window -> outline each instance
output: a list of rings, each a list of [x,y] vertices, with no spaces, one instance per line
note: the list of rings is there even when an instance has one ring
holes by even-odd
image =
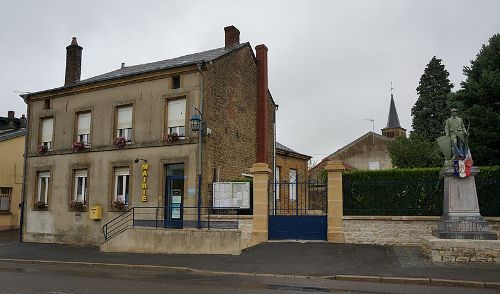
[[[8,187],[1,187],[0,190],[0,213],[6,213],[10,212],[10,204],[11,198],[12,188]]]
[[[278,200],[280,199],[280,168],[281,167],[277,166],[275,168],[275,183],[276,181],[275,188],[275,199]]]
[[[289,198],[291,201],[295,201],[297,197],[297,170],[293,169],[290,169],[289,174]]]
[[[76,170],[74,173],[74,188],[73,201],[78,202],[84,203],[84,205],[87,201],[87,189],[88,185],[87,176],[87,170],[85,169],[83,170]]]
[[[49,183],[50,177],[50,172],[46,171],[48,172],[39,172],[38,175],[37,195],[35,201],[40,202],[47,204],[48,204]]]
[[[371,170],[379,170],[380,168],[380,166],[379,161],[375,161],[371,162],[368,162],[368,169]]]
[[[185,138],[185,121],[186,103],[186,99],[184,98],[182,99],[168,100],[167,105],[167,115],[168,123],[167,121],[168,134],[176,133],[180,138]]]
[[[131,142],[132,138],[132,117],[133,107],[131,106],[127,106],[125,107],[119,107],[118,109],[117,122],[117,129],[116,136],[119,137],[125,137],[127,142]]]
[[[42,124],[41,131],[42,129],[41,136],[41,144],[47,147],[48,150],[52,150],[53,130],[54,119],[52,118],[45,118],[43,119],[42,120]]]
[[[51,109],[51,100],[49,99],[45,99],[44,102],[44,109]]]
[[[130,176],[129,168],[116,168],[115,170],[114,189],[114,202],[119,201],[128,204],[129,198],[129,174]]]
[[[176,89],[180,88],[180,76],[178,75],[172,77],[172,89]]]
[[[91,115],[90,111],[85,113],[79,113],[77,116],[77,142],[85,144],[86,146],[90,146],[90,137],[91,119]]]

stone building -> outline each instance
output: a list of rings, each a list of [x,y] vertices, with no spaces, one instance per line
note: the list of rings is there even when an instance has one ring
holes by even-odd
[[[15,229],[19,228],[20,215],[19,204],[21,201],[21,193],[23,173],[23,156],[25,144],[25,127],[26,119],[24,115],[20,118],[15,118],[15,111],[9,111],[7,117],[0,117],[0,154],[2,154],[0,168],[0,231],[4,230]]]
[[[119,69],[80,81],[82,49],[75,37],[67,48],[65,84],[61,87],[23,95],[28,107],[28,135],[27,172],[25,186],[26,219],[23,234],[24,241],[88,244],[98,244],[103,241],[102,226],[129,208],[140,206],[163,208],[155,210],[167,221],[194,220],[198,206],[209,206],[207,191],[214,180],[229,181],[240,177],[256,162],[264,162],[271,166],[274,160],[274,126],[276,105],[269,94],[267,83],[267,49],[265,45],[257,45],[254,52],[249,43],[240,43],[238,29],[231,25],[225,28],[225,43],[223,47],[166,60],[131,66],[122,65]],[[191,130],[190,118],[203,119],[204,135]],[[89,207],[102,206],[102,216],[100,220],[89,219]]]
[[[342,162],[346,170],[351,170],[355,169],[364,170],[370,170],[389,169],[393,168],[387,149],[386,143],[394,139],[402,136],[406,136],[406,129],[402,128],[400,124],[394,100],[392,93],[387,123],[386,127],[382,129],[382,135],[372,132],[368,132],[362,136],[353,141],[326,157],[319,163],[311,169],[309,174],[313,178],[317,178],[321,173],[329,160],[338,160]]]

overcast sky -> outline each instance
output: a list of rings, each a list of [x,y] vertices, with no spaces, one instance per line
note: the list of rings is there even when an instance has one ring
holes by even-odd
[[[363,119],[374,118],[376,133],[386,125],[390,98],[390,82],[393,81],[395,100],[401,123],[407,129],[411,128],[411,108],[417,98],[415,89],[427,63],[435,55],[442,59],[457,90],[463,78],[462,67],[474,59],[480,48],[494,33],[500,33],[500,1],[268,1],[30,1],[18,1],[3,2],[0,14],[0,115],[5,117],[8,110],[16,110],[16,116],[26,112],[24,104],[15,91],[37,91],[64,85],[65,49],[75,35],[83,48],[82,79],[117,69],[123,62],[130,65],[166,59],[224,46],[223,26],[234,25],[241,31],[241,42],[249,41],[253,47],[264,42],[269,49],[269,88],[279,106],[277,128],[278,141],[299,152],[308,154],[319,160],[372,129],[371,123]]]

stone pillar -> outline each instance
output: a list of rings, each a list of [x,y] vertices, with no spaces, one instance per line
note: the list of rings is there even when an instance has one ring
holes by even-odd
[[[328,224],[327,241],[335,243],[344,243],[343,213],[343,202],[342,179],[342,172],[344,168],[341,161],[329,161],[324,169],[327,171],[328,211],[328,217],[327,215]]]
[[[250,171],[253,176],[253,228],[251,245],[253,245],[264,242],[268,240],[268,214],[269,206],[268,202],[269,196],[269,178],[271,171],[266,163],[255,163],[250,170]]]

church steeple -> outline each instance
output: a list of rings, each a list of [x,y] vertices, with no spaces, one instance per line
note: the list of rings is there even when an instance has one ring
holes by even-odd
[[[392,138],[397,138],[402,136],[406,136],[406,129],[405,129],[401,127],[399,119],[394,100],[392,92],[393,88],[392,87],[392,82],[391,85],[391,97],[390,106],[387,123],[386,127],[382,129],[382,134],[387,137]]]

